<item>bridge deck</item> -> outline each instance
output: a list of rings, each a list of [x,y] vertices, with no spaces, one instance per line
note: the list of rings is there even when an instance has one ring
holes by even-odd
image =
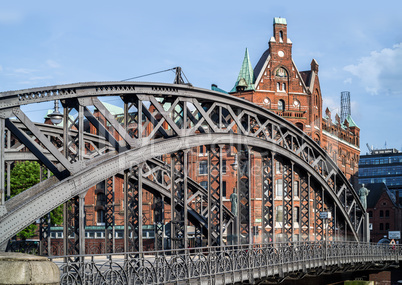
[[[312,242],[310,243],[286,243],[197,248],[137,253],[62,257],[54,258],[53,260],[61,269],[61,284],[97,284],[101,283],[112,284],[186,284],[190,283],[201,284],[230,284],[244,282],[252,283],[265,280],[274,279],[278,280],[286,277],[301,278],[306,275],[316,275],[354,270],[380,269],[402,260],[402,246],[382,246],[366,243],[342,242]]]

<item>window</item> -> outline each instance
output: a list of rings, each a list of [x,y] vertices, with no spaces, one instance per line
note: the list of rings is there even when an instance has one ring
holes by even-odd
[[[387,217],[388,219],[389,215],[389,210],[386,210],[385,213],[385,217]]]
[[[277,91],[280,91],[280,83],[277,83]]]
[[[383,218],[384,217],[384,213],[383,210],[380,210],[380,218]]]
[[[226,181],[223,181],[222,184],[222,196],[223,198],[227,198],[226,195]]]
[[[208,189],[208,181],[201,181],[200,184],[204,189]]]
[[[300,222],[299,219],[299,207],[295,206],[294,208],[293,206],[293,220],[295,223],[299,223]]]
[[[373,212],[371,211],[367,212],[369,213],[369,217],[372,218],[373,216]]]
[[[223,159],[222,162],[222,173],[225,174],[226,174],[227,170],[227,166],[226,159]]]
[[[208,171],[208,162],[205,160],[201,161],[199,163],[199,174],[206,174],[208,173],[207,169]]]
[[[283,196],[283,181],[282,179],[278,179],[277,181],[276,179],[276,196]]]
[[[278,110],[283,111],[285,110],[285,102],[283,100],[279,100],[278,103]]]
[[[278,161],[277,160],[275,164],[276,174],[281,174],[283,169],[282,166],[282,164]]]
[[[390,227],[389,223],[386,223],[385,226],[385,230],[389,230],[390,228]]]
[[[282,44],[283,40],[283,33],[281,30],[279,33],[279,42],[281,42]]]
[[[268,108],[270,108],[271,102],[269,98],[265,98],[263,101],[263,104]]]
[[[286,91],[286,83],[282,83],[282,91]]]
[[[104,211],[102,210],[98,210],[97,213],[97,223],[100,224],[104,224]]]
[[[384,230],[384,224],[382,223],[380,223],[380,231]]]
[[[297,197],[298,195],[299,197],[299,181],[294,181],[293,184],[293,195]]]
[[[279,223],[283,223],[283,207],[282,205],[278,205],[276,208],[276,222]]]

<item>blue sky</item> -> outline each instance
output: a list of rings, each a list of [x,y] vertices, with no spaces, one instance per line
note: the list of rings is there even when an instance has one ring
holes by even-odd
[[[382,2],[366,1],[363,7],[360,1],[205,1],[3,1],[0,5],[0,91],[14,90],[51,85],[92,81],[114,81],[181,66],[189,81],[195,86],[209,89],[212,82],[225,90],[231,90],[236,80],[247,46],[253,67],[268,46],[268,41],[272,34],[273,17],[285,17],[288,24],[288,37],[293,41],[293,58],[300,72],[309,69],[311,60],[315,58],[320,66],[319,74],[324,103],[334,113],[339,112],[340,91],[351,91],[352,117],[361,129],[361,154],[367,153],[366,143],[378,148],[393,147],[402,150],[402,16],[402,2],[398,0]],[[173,82],[174,76],[172,72],[138,79],[142,81]],[[43,107],[34,107],[26,113],[33,115],[44,111]]]

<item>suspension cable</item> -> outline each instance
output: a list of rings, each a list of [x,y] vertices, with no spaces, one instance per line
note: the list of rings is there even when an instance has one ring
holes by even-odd
[[[130,78],[122,80],[120,81],[127,81],[139,78],[148,76],[156,74],[165,72],[170,71],[176,70],[174,69],[176,68],[172,68],[170,69],[169,69],[161,71],[156,72],[143,75]]]

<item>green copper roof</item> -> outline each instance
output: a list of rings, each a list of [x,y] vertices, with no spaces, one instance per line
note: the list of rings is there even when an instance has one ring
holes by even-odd
[[[282,24],[286,25],[287,24],[286,19],[287,18],[275,17],[274,20],[274,24]]]
[[[348,115],[346,119],[349,125],[349,127],[355,127],[359,128],[350,115]]]
[[[224,90],[220,88],[215,84],[212,84],[211,86],[211,90],[227,94],[229,93]]]
[[[111,114],[115,116],[118,115],[124,114],[124,109],[120,107],[104,102],[101,103],[105,106],[105,107]]]
[[[252,68],[249,57],[248,49],[246,47],[245,55],[244,57],[242,66],[240,71],[235,85],[230,92],[236,92],[237,90],[236,86],[244,86],[245,88],[244,92],[245,91],[255,90],[254,83],[255,80],[253,68]]]

